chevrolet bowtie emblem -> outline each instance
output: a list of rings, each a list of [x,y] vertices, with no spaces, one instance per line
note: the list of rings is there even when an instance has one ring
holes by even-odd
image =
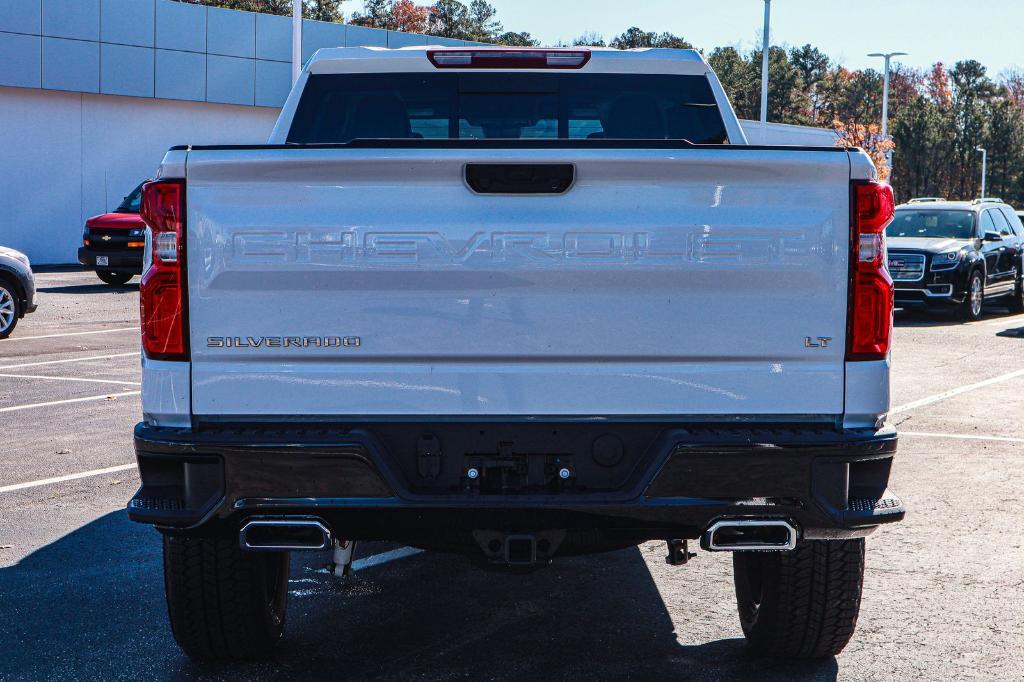
[[[104,235],[100,238],[104,241],[109,241],[113,238],[112,237],[108,235]]]

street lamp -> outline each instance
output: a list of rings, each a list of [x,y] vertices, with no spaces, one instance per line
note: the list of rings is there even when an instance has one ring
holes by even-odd
[[[986,182],[987,160],[987,149],[978,146],[975,150],[981,152],[982,156],[982,167],[981,190],[980,199],[984,199],[986,194]]]
[[[873,57],[880,57],[884,58],[884,75],[883,94],[881,134],[884,139],[888,136],[888,101],[890,85],[890,61],[892,57],[899,56],[906,56],[908,53],[900,52],[891,52],[889,53],[871,53],[866,56]],[[886,154],[886,164],[891,170],[892,166],[892,153],[891,151]]]
[[[302,18],[303,4],[302,0],[293,0],[292,42],[292,81],[293,85],[298,79],[301,70],[302,62]]]
[[[762,58],[761,100],[760,121],[762,125],[762,135],[764,135],[764,127],[767,122],[768,102],[768,76],[769,54],[769,36],[771,5],[771,0],[764,0],[765,8],[763,27]]]
[[[884,58],[884,78],[883,93],[882,116],[882,125],[881,132],[883,137],[887,136],[888,132],[888,101],[890,82],[890,61],[892,57],[899,56],[905,56],[909,53],[899,52],[892,52],[888,53],[871,53],[866,56],[873,57],[880,57]]]

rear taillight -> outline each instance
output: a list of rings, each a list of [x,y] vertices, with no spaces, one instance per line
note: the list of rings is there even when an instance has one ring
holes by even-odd
[[[847,361],[884,360],[889,352],[892,337],[894,292],[892,280],[887,268],[884,230],[893,219],[895,203],[892,190],[889,185],[873,181],[854,181],[851,185],[851,225],[852,240],[848,310]]]
[[[580,69],[590,60],[591,54],[590,50],[568,49],[512,49],[504,50],[487,49],[483,50],[428,50],[427,57],[436,68],[487,69]]]
[[[150,253],[146,254],[145,260],[148,266],[143,273],[140,289],[141,319],[143,348],[148,358],[159,360],[189,360],[189,352],[186,318],[185,227],[185,180],[162,180],[144,184],[140,215],[150,229]]]

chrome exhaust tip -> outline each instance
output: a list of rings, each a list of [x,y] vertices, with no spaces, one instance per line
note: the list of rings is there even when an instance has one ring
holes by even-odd
[[[265,551],[320,550],[328,549],[332,544],[330,531],[324,523],[317,519],[298,519],[294,520],[276,519],[253,519],[246,522],[240,530],[239,539],[241,547],[246,550]]]
[[[701,539],[701,547],[707,551],[783,551],[795,549],[798,534],[796,528],[787,521],[779,519],[724,519],[715,522],[706,530]]]

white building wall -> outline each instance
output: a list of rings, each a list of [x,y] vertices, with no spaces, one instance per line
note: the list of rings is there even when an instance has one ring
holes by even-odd
[[[152,176],[168,147],[178,144],[265,143],[279,111],[271,108],[50,91],[0,87],[0,244],[26,252],[34,264],[76,263],[85,218],[112,210],[142,180]]]

